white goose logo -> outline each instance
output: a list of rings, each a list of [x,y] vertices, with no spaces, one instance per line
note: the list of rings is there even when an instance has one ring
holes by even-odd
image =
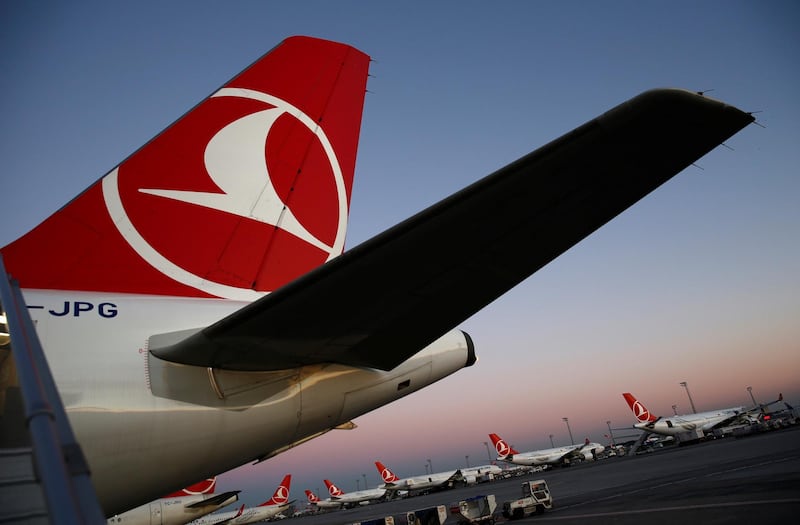
[[[342,253],[345,239],[346,218],[348,213],[345,183],[341,168],[333,148],[324,131],[313,119],[294,106],[269,94],[247,89],[223,88],[212,97],[234,97],[247,98],[267,103],[275,107],[247,115],[227,125],[214,135],[207,145],[204,154],[204,163],[209,176],[222,191],[221,193],[151,188],[140,188],[140,192],[195,205],[250,219],[279,228],[328,254],[326,261]],[[273,125],[284,114],[290,115],[308,128],[317,138],[329,160],[338,196],[338,221],[334,242],[329,245],[319,239],[305,228],[279,196],[270,178],[264,153],[266,140]],[[251,301],[268,293],[245,288],[241,288],[210,281],[179,266],[157,251],[139,232],[127,214],[120,197],[117,168],[103,178],[103,196],[109,212],[121,235],[140,256],[163,274],[183,284],[215,296],[229,299]]]
[[[392,481],[394,477],[392,473],[388,468],[384,468],[381,472],[382,479],[387,483],[391,482]]]
[[[495,447],[497,452],[500,457],[504,457],[510,454],[510,447],[502,440],[501,440],[497,442]]]
[[[276,491],[273,499],[276,503],[280,504],[285,503],[288,499],[288,489],[284,486],[280,486]]]
[[[645,407],[638,401],[636,401],[633,406],[634,413],[638,420],[643,422],[649,420],[649,413]]]

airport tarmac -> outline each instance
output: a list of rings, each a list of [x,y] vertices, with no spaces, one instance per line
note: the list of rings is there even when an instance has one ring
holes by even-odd
[[[800,426],[741,438],[729,438],[681,447],[667,448],[645,455],[604,459],[596,462],[400,500],[322,514],[288,519],[282,523],[302,525],[347,524],[384,516],[400,516],[412,510],[450,503],[476,495],[495,494],[498,503],[498,521],[504,521],[499,512],[502,501],[518,498],[522,481],[539,478],[546,479],[554,499],[554,508],[543,515],[515,521],[521,523],[555,522],[569,524],[583,523],[648,524],[700,523],[708,524],[757,522],[761,525],[776,523],[794,523],[800,513]],[[449,516],[445,524],[457,524],[456,516]],[[407,524],[404,519],[394,523]]]

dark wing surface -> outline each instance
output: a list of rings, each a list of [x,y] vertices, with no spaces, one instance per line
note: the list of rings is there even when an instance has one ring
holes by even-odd
[[[274,370],[316,363],[331,362],[389,370],[446,333],[665,182],[754,120],[750,114],[718,101],[684,90],[658,89],[641,94],[356,247],[324,265],[216,323],[191,335],[151,340],[151,351],[161,359],[187,364],[239,370]]]

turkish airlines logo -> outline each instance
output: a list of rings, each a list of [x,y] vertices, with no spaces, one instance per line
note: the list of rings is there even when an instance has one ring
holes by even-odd
[[[632,408],[634,413],[638,420],[642,422],[649,421],[651,417],[649,412],[638,400],[633,403]]]
[[[282,504],[287,502],[289,497],[289,491],[287,487],[281,484],[277,489],[273,496],[273,501],[277,504]]]
[[[496,451],[500,457],[504,457],[508,456],[511,452],[510,448],[506,442],[501,439],[496,442],[495,445]]]
[[[384,482],[389,483],[396,481],[398,478],[387,468],[385,468],[381,470],[381,475]]]
[[[343,494],[343,493],[335,484],[331,483],[330,484],[328,488],[329,488],[329,492],[331,496],[339,496]]]
[[[103,179],[103,200],[120,234],[139,256],[162,274],[182,284],[217,297],[251,301],[299,275],[343,252],[348,205],[346,184],[335,151],[320,124],[293,105],[269,94],[247,89],[223,88]],[[268,248],[290,253],[293,266],[296,253],[304,262],[287,270],[285,279],[255,287]]]
[[[306,493],[308,501],[312,503],[315,503],[319,501],[319,498],[314,494],[308,490],[306,490]]]

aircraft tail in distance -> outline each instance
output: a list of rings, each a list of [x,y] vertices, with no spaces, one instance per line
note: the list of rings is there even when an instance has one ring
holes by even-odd
[[[503,459],[514,455],[520,453],[512,447],[504,440],[498,435],[490,432],[489,436],[500,459]]]
[[[291,479],[291,475],[287,474],[275,491],[270,499],[258,506],[271,506],[284,505],[288,503],[289,499]]]
[[[33,230],[2,250],[8,271],[27,288],[254,300],[333,258],[343,251],[365,91],[369,57],[348,45],[304,37],[290,37],[211,95]]]
[[[638,400],[630,393],[622,393],[623,396],[634,415],[640,423],[646,423],[655,421],[659,418],[654,415]]]
[[[305,489],[305,493],[308,501],[310,503],[316,503],[320,501],[320,498],[310,490],[309,489]]]
[[[400,478],[394,474],[391,470],[379,461],[376,461],[375,464],[376,467],[381,476],[381,477],[385,484],[392,484],[400,480]]]
[[[331,497],[342,497],[345,493],[332,482],[325,478],[324,482],[326,486]]]

